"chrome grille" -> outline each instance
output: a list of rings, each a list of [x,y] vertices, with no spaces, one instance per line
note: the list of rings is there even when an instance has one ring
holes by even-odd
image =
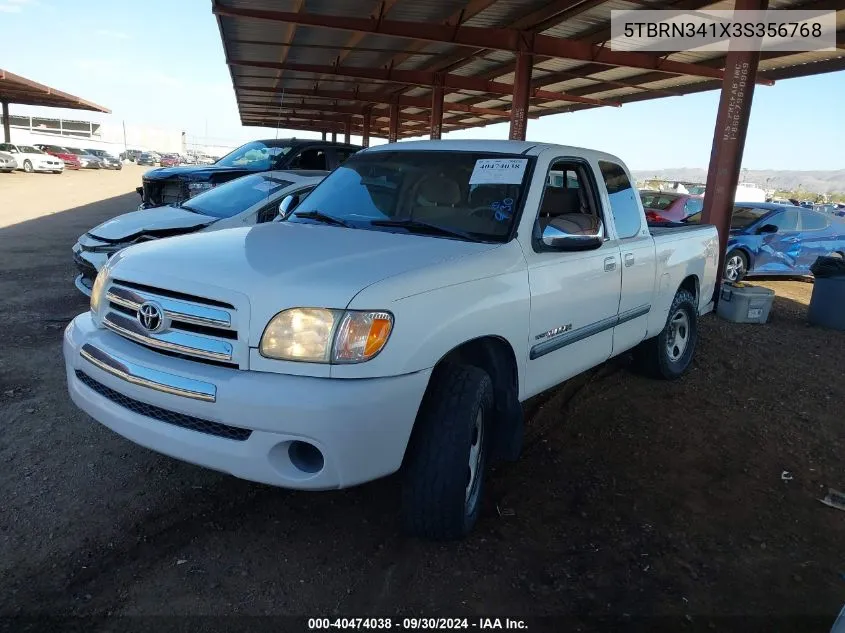
[[[230,304],[223,302],[114,279],[105,294],[108,307],[103,317],[103,325],[123,337],[162,353],[175,355],[195,361],[246,368],[246,344],[241,342],[237,326],[237,310]],[[143,326],[138,317],[138,309],[144,303],[153,303],[160,309],[163,318],[161,326],[153,331]]]

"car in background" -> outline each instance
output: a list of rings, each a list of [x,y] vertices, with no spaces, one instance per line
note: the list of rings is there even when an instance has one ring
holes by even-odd
[[[160,157],[159,164],[162,167],[174,167],[180,165],[181,161],[181,157],[177,154],[166,154]]]
[[[138,155],[136,159],[136,164],[140,166],[143,165],[156,166],[157,162],[156,157],[151,153],[146,152]]]
[[[183,155],[179,155],[181,164],[192,165],[197,163],[195,156],[191,154],[185,154]]]
[[[67,148],[60,146],[54,145],[36,144],[34,147],[48,154],[60,159],[63,163],[65,169],[77,170],[82,168],[78,156]]]
[[[703,196],[653,190],[641,190],[640,195],[648,224],[652,224],[668,222],[680,222],[693,214],[701,212],[703,208]]]
[[[139,156],[143,153],[142,151],[133,149],[131,150],[126,150],[119,155],[119,159],[122,161],[127,160],[131,162],[135,162]]]
[[[98,157],[91,154],[84,150],[73,147],[65,147],[68,151],[76,155],[81,167],[84,169],[102,169],[104,166],[102,161]]]
[[[104,168],[108,169],[121,170],[123,166],[121,161],[106,151],[101,149],[85,149],[84,151],[100,160]]]
[[[79,272],[74,284],[84,294],[89,295],[97,273],[114,253],[131,245],[171,236],[196,232],[248,226],[280,219],[280,202],[289,196],[297,196],[285,205],[288,216],[296,204],[305,198],[328,173],[313,171],[272,171],[248,175],[205,192],[184,203],[127,213],[113,218],[82,235],[72,249],[74,260]]]
[[[0,151],[0,172],[7,173],[11,173],[19,167],[15,159],[12,155],[2,151]]]
[[[757,275],[806,276],[811,274],[810,268],[819,256],[845,256],[845,219],[797,206],[768,203],[742,203],[734,205],[725,261],[724,278],[730,281],[737,281],[747,276]],[[701,218],[700,213],[685,219],[689,223],[699,223]]]
[[[2,143],[0,146],[0,151],[13,156],[17,168],[29,173],[34,172],[46,172],[61,173],[64,169],[64,163],[59,159],[33,146],[10,144],[12,143]]]
[[[330,171],[342,163],[350,156],[361,149],[359,146],[308,139],[271,139],[250,142],[238,148],[212,165],[164,167],[146,172],[142,178],[142,186],[136,189],[142,199],[139,209],[156,207],[168,204],[178,204],[202,192],[229,181],[251,173],[284,170]]]

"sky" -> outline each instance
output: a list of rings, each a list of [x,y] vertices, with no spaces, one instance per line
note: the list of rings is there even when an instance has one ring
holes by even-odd
[[[189,137],[206,137],[213,143],[233,145],[277,132],[240,126],[230,74],[225,64],[220,34],[208,0],[0,0],[0,67],[112,109],[112,115],[11,105],[11,114],[34,114],[104,122],[109,120],[185,131]],[[624,159],[632,170],[708,166],[719,93],[709,92],[546,117],[528,122],[527,138],[608,151]],[[826,170],[845,169],[845,71],[818,76],[780,81],[773,87],[756,86],[743,164],[748,169]],[[443,138],[507,138],[508,124],[501,124],[447,134]],[[280,131],[278,136],[314,137],[313,133]]]

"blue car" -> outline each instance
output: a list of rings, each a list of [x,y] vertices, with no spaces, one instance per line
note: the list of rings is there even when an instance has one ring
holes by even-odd
[[[724,277],[731,281],[737,281],[748,275],[785,276],[802,276],[811,274],[810,267],[819,256],[836,255],[845,258],[845,219],[829,213],[822,213],[801,207],[771,203],[743,203],[734,205],[725,261]],[[686,222],[700,222],[701,213],[688,217]]]

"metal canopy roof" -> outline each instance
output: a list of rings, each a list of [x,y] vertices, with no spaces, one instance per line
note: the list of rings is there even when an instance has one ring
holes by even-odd
[[[71,109],[97,111],[97,112],[110,113],[111,111],[104,107],[48,86],[43,85],[0,68],[0,102],[40,106],[58,107]]]
[[[720,88],[725,54],[709,52],[679,52],[666,55],[610,50],[610,9],[733,9],[733,0],[392,0],[212,0],[243,124],[304,130],[341,132],[348,123],[352,133],[361,134],[364,115],[371,117],[370,135],[387,137],[390,106],[398,103],[400,114],[399,138],[428,134],[433,86],[444,86],[443,132],[509,121],[517,53],[528,50],[533,56],[528,118],[598,107],[617,107],[626,103]],[[845,6],[841,0],[770,0],[770,9],[837,9],[837,52],[766,52],[761,55],[757,83],[770,84],[779,79],[845,70]]]

